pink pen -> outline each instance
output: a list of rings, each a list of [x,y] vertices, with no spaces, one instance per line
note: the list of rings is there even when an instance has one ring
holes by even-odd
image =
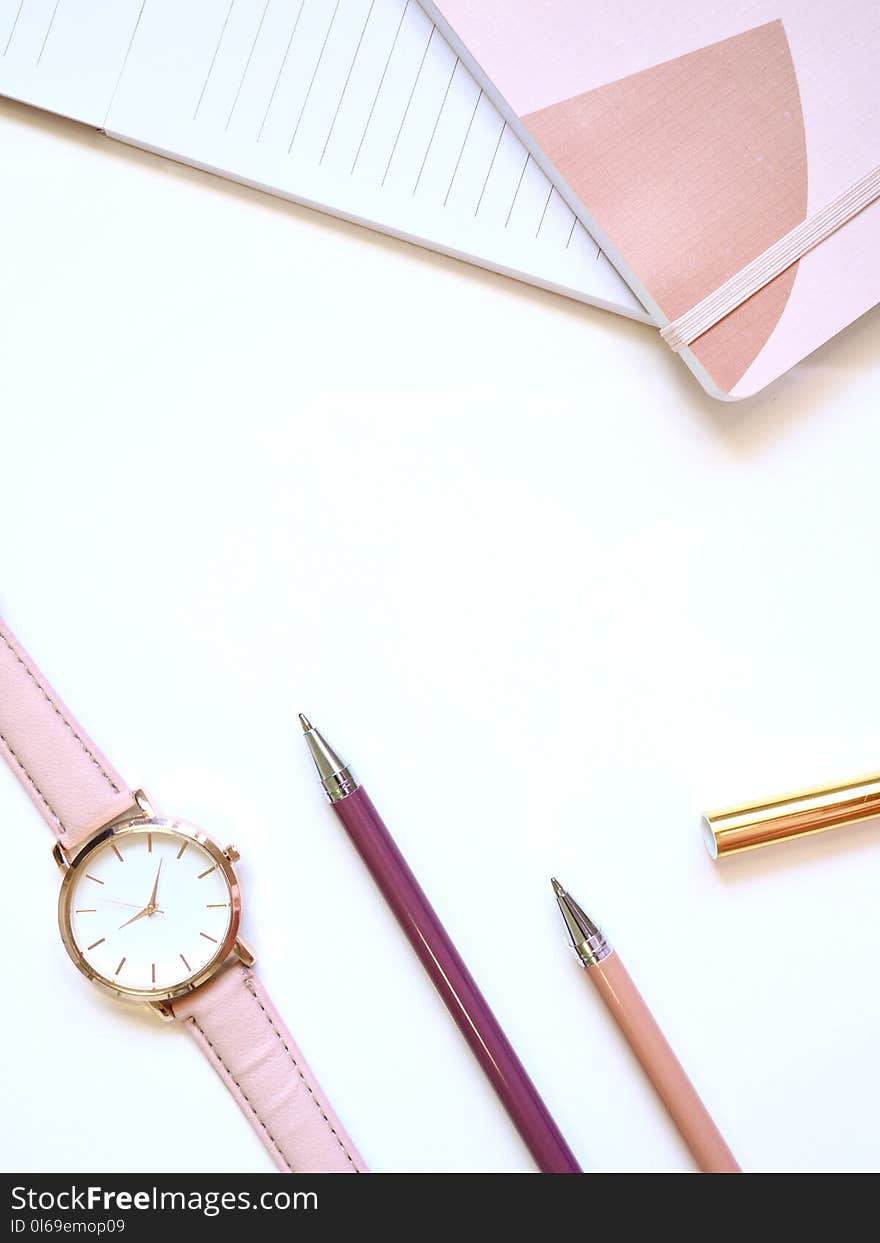
[[[708,1173],[739,1173],[739,1166],[621,961],[599,928],[554,877],[551,882],[577,957],[622,1031],[693,1155],[701,1171]]]
[[[330,802],[432,981],[540,1169],[543,1173],[581,1173],[580,1167],[504,1033],[413,874],[351,769],[341,760],[302,713],[299,719],[322,783]]]

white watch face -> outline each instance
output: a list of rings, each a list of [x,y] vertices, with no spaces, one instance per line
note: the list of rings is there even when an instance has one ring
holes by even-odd
[[[120,993],[169,995],[185,990],[188,984],[203,976],[228,952],[238,917],[237,888],[228,863],[212,843],[205,844],[181,826],[159,821],[127,826],[107,837],[74,864],[62,889],[61,924],[66,946],[79,967]]]

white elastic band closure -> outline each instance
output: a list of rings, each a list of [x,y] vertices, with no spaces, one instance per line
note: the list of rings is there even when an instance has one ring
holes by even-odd
[[[792,229],[696,305],[661,329],[661,335],[674,352],[680,352],[865,208],[880,197],[880,167],[877,167],[822,209]]]

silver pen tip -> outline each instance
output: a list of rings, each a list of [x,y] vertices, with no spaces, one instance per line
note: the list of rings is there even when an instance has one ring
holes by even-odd
[[[611,948],[602,931],[554,877],[551,882],[559,909],[567,929],[571,943],[578,957],[584,965],[591,966],[599,962],[611,952]]]
[[[299,713],[298,718],[301,724],[303,730],[306,734],[314,728],[309,720],[303,713]]]

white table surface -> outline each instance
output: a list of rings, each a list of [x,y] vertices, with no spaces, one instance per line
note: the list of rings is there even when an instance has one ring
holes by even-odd
[[[880,517],[880,318],[873,312],[751,403],[725,406],[706,397],[653,331],[126,148],[70,123],[0,101],[0,611],[119,769],[162,807],[240,845],[247,906],[243,925],[267,986],[374,1170],[530,1170],[529,1158],[316,787],[294,715],[305,709],[356,766],[587,1170],[691,1170],[690,1157],[566,948],[547,877],[554,871],[605,926],[746,1170],[876,1169],[880,829],[874,823],[713,865],[700,840],[698,813],[708,807],[880,767],[877,528]],[[199,1053],[173,1026],[106,998],[72,970],[57,935],[49,834],[5,769],[0,778],[4,863],[3,1168],[33,1170],[271,1170],[269,1158]]]

